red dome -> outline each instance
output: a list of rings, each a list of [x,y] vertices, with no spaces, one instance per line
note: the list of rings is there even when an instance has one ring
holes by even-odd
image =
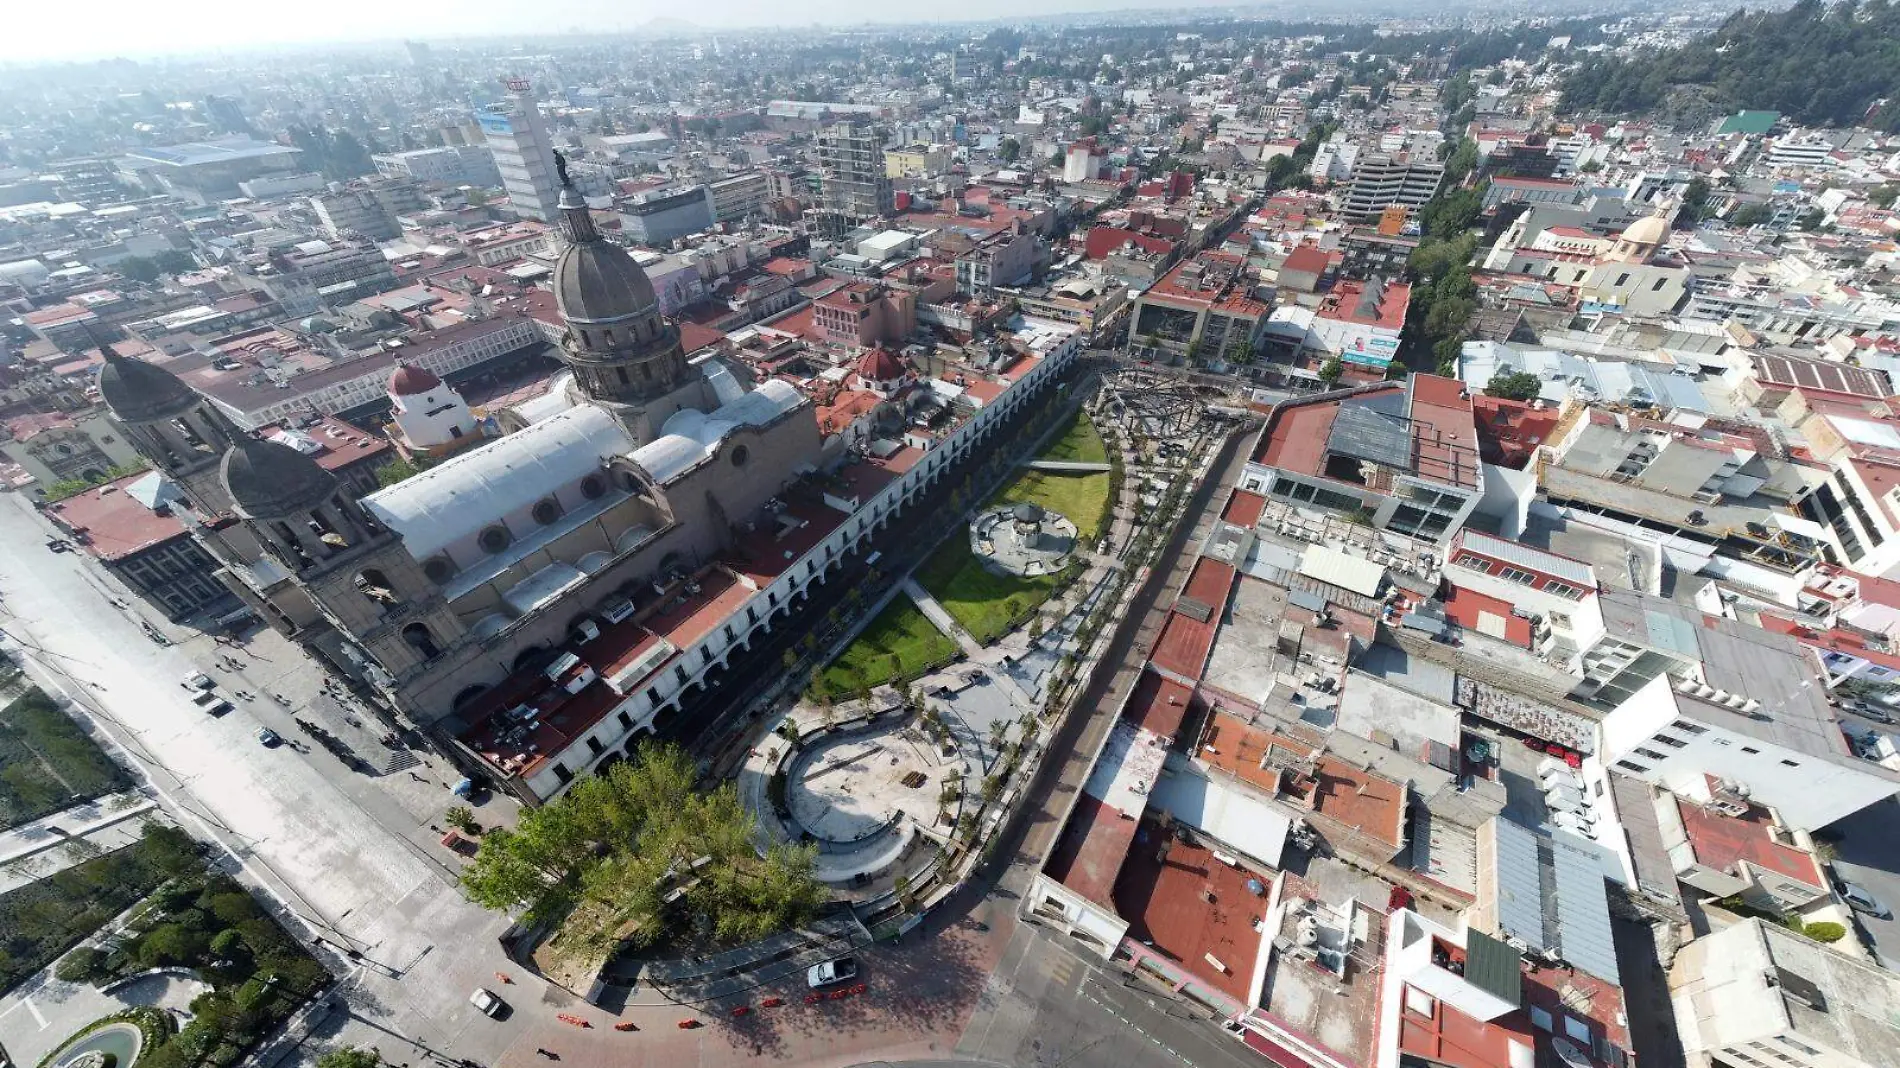
[[[393,373],[388,384],[388,393],[398,396],[410,396],[422,394],[441,385],[441,379],[431,372],[411,364],[400,364]]]
[[[862,378],[869,381],[891,381],[902,377],[905,372],[902,364],[893,354],[882,348],[873,348],[864,353],[856,367],[857,374]]]

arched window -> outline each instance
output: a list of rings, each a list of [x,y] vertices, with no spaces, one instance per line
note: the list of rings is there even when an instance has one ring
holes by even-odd
[[[458,712],[491,688],[485,684],[467,687],[457,693],[452,703],[452,709]]]
[[[401,632],[404,640],[422,656],[424,660],[431,660],[440,655],[441,649],[426,625],[418,622],[405,626]]]
[[[423,574],[432,582],[439,585],[445,583],[457,573],[457,568],[451,559],[443,555],[437,555],[429,558],[422,563]]]
[[[562,510],[557,500],[551,496],[537,502],[533,507],[531,512],[532,516],[537,523],[544,526],[552,524],[562,516]]]
[[[392,584],[380,569],[367,568],[358,572],[354,577],[354,583],[357,589],[371,600],[384,605],[394,605],[398,600]]]

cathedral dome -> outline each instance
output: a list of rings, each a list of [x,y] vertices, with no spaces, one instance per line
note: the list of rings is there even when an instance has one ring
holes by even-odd
[[[220,467],[221,479],[232,500],[245,515],[255,518],[281,518],[312,510],[327,501],[338,489],[337,476],[322,468],[314,459],[285,444],[248,437],[242,439],[225,454]]]
[[[424,394],[441,385],[441,379],[433,373],[412,364],[405,363],[398,366],[388,382],[388,392],[395,396],[414,396]]]
[[[97,376],[101,395],[115,416],[129,423],[154,422],[181,414],[200,401],[199,395],[170,371],[144,361],[120,356],[108,345],[100,345],[106,363]]]
[[[628,251],[604,239],[594,227],[585,204],[570,186],[562,194],[563,227],[569,242],[557,261],[551,278],[559,312],[566,321],[588,324],[610,323],[652,313],[658,302],[651,282]]]
[[[1620,236],[1623,241],[1633,245],[1655,246],[1661,244],[1668,235],[1668,221],[1659,214],[1651,214],[1631,224]]]

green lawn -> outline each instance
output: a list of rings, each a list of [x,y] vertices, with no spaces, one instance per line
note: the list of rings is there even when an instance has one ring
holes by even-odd
[[[899,593],[821,675],[820,680],[833,694],[848,694],[863,686],[874,686],[920,670],[926,665],[948,658],[958,651],[956,643],[936,629],[909,598]]]
[[[80,801],[98,797],[125,787],[131,782],[122,769],[108,758],[66,713],[38,689],[31,689],[0,711],[0,830],[48,815]]]
[[[1107,451],[1103,441],[1086,412],[1079,410],[1071,417],[1060,433],[1037,458],[1046,460],[1103,463],[1107,462]]]
[[[1069,474],[1025,469],[998,492],[989,507],[1029,500],[1040,505],[1047,511],[1062,514],[1076,524],[1080,541],[1090,543],[1099,535],[1103,509],[1111,487],[1110,473]]]
[[[1062,583],[1059,574],[1022,577],[994,573],[973,555],[967,534],[962,529],[944,542],[918,570],[915,577],[976,640],[987,645],[1006,633],[1012,621],[1049,598]],[[994,508],[1006,503],[1032,501],[1075,522],[1081,543],[1086,546],[1097,537],[1111,485],[1109,473],[1073,474],[1024,470],[1001,489],[985,507]],[[1088,431],[1099,450],[1100,440],[1089,426]]]
[[[1047,600],[1059,584],[1059,575],[1023,577],[999,574],[988,569],[973,555],[968,538],[960,533],[947,539],[917,571],[914,578],[942,604],[946,611],[979,642],[987,645],[1003,635],[1014,618]]]

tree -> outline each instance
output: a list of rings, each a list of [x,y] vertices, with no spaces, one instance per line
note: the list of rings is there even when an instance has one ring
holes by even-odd
[[[107,954],[95,947],[83,946],[74,950],[61,960],[55,970],[56,978],[69,983],[83,983],[92,981],[104,974]]]
[[[451,827],[468,834],[475,835],[481,833],[481,828],[474,818],[472,811],[467,805],[457,805],[449,808],[444,815],[444,822]]]
[[[1012,137],[1002,138],[998,146],[998,157],[1006,162],[1013,162],[1020,156],[1021,146],[1017,139]]]
[[[1737,210],[1728,221],[1733,225],[1739,227],[1750,227],[1767,223],[1773,218],[1773,211],[1768,205],[1758,203],[1745,205]]]
[[[317,1062],[317,1068],[381,1068],[383,1062],[379,1052],[373,1048],[360,1048],[352,1046],[343,1046],[322,1055]]]
[[[1602,169],[1602,165],[1600,161],[1594,160],[1588,160],[1579,167],[1579,172],[1587,174],[1592,174],[1599,173]]]
[[[1484,388],[1487,396],[1518,401],[1530,401],[1541,393],[1541,380],[1536,374],[1523,371],[1510,371],[1499,369]]]
[[[1337,356],[1331,356],[1323,363],[1318,372],[1318,377],[1329,386],[1335,385],[1341,378],[1344,370],[1342,360]]]
[[[377,468],[375,474],[379,487],[386,487],[394,485],[420,473],[424,467],[407,458],[400,457]]]
[[[471,899],[498,911],[525,908],[536,919],[572,905],[562,936],[580,952],[609,953],[624,940],[640,944],[657,937],[666,926],[659,922],[662,907],[683,912],[688,925],[722,942],[749,941],[808,919],[826,896],[815,878],[815,848],[775,845],[761,857],[752,844],[755,823],[730,782],[710,791],[698,789],[695,761],[678,746],[649,744],[602,773],[578,779],[561,798],[523,815],[517,829],[491,829],[461,880]]]

